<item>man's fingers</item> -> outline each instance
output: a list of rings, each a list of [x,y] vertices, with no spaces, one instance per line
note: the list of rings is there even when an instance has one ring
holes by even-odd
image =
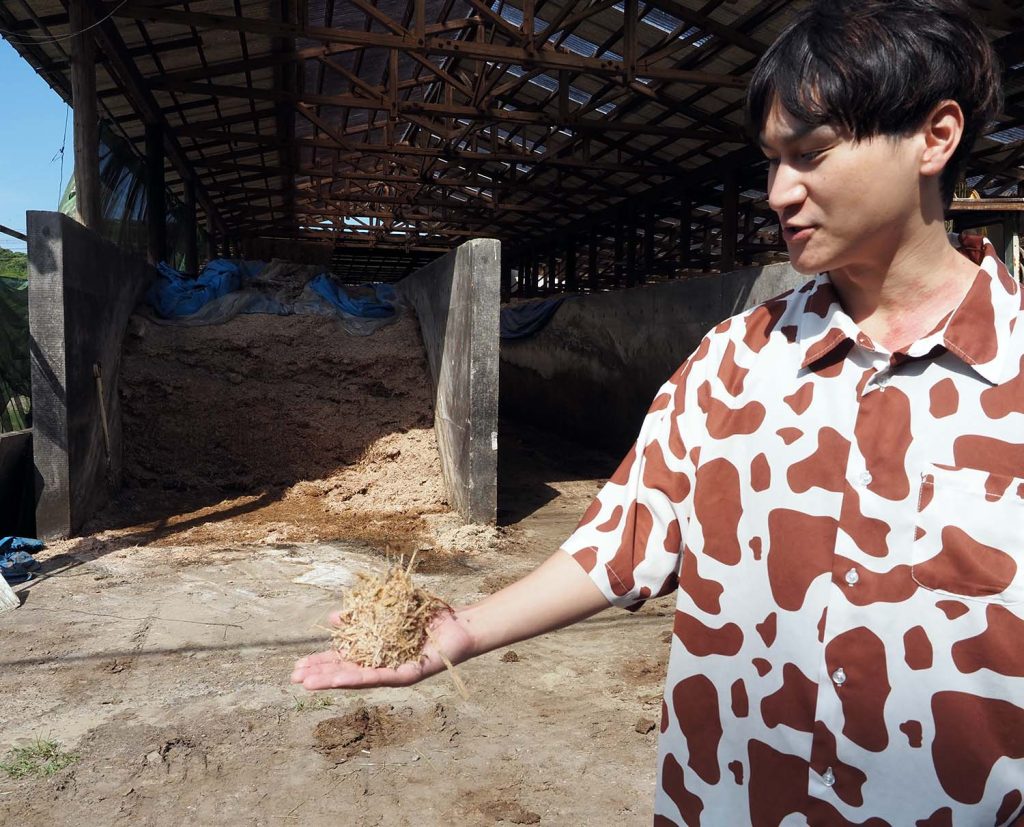
[[[337,652],[332,650],[320,652],[299,659],[295,664],[296,670],[324,663],[338,663],[341,659]]]
[[[306,689],[351,688],[381,686],[407,686],[423,678],[423,666],[416,662],[406,663],[395,669],[361,667],[353,663],[341,659],[335,651],[318,653],[304,658],[297,662],[291,677],[291,683],[302,684]]]

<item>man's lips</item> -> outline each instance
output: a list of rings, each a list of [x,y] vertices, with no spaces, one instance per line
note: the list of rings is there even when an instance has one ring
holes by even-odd
[[[783,237],[786,243],[797,243],[807,240],[816,228],[813,226],[788,225],[783,228]]]

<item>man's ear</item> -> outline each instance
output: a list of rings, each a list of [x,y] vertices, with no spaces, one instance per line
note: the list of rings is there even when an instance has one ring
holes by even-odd
[[[924,146],[920,162],[920,174],[930,177],[940,175],[959,145],[964,129],[964,115],[959,104],[952,100],[944,100],[937,105],[926,119],[920,131],[924,141]]]

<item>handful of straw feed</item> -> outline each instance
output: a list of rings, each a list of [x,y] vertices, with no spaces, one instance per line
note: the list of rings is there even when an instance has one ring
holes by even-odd
[[[407,568],[392,564],[381,576],[358,572],[358,582],[344,593],[343,609],[339,614],[338,627],[332,631],[333,646],[347,660],[364,667],[377,668],[396,668],[405,663],[421,659],[426,642],[431,639],[463,698],[468,697],[465,687],[450,661],[440,649],[429,628],[439,612],[452,610],[445,601],[414,584],[412,574],[415,554]]]

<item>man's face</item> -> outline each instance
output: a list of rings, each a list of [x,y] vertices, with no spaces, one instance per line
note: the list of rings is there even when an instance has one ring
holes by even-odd
[[[881,136],[855,142],[843,128],[829,125],[812,127],[798,120],[776,102],[771,109],[759,141],[770,162],[768,197],[770,207],[778,214],[793,267],[802,273],[837,272],[845,268],[884,267],[903,237],[914,215],[920,216],[920,169],[915,154],[915,136],[893,138]]]

